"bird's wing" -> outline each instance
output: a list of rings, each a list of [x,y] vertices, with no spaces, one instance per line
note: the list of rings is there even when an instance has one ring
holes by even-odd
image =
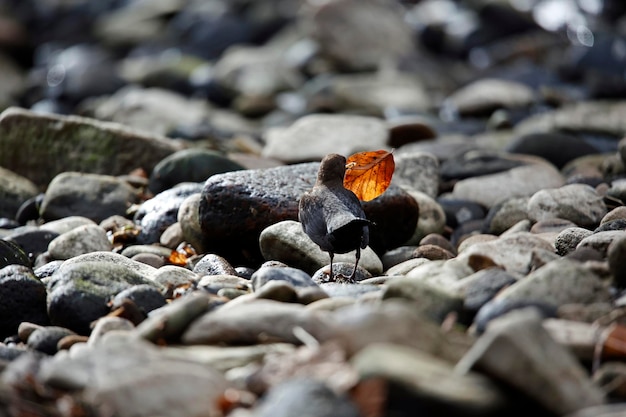
[[[328,232],[328,228],[326,222],[326,218],[324,215],[324,208],[322,204],[322,200],[318,198],[314,198],[309,192],[303,194],[299,202],[298,219],[302,225],[304,231],[314,242],[320,246],[326,247],[326,236]]]

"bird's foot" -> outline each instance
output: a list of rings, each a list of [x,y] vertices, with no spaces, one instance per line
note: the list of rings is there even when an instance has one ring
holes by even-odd
[[[334,282],[342,284],[353,284],[357,283],[357,282],[353,276],[346,276],[340,273],[334,276],[333,282]]]

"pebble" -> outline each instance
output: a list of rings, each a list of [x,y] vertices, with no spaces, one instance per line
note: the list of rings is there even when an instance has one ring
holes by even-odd
[[[571,184],[556,188],[547,189],[539,191],[532,195],[528,202],[528,214],[531,219],[535,221],[544,220],[552,218],[559,218],[569,220],[581,227],[596,227],[607,213],[607,208],[601,197],[596,192],[593,188],[583,184]]]
[[[38,190],[35,184],[27,178],[17,174],[7,169],[0,167],[0,178],[3,178],[0,182],[0,199],[4,202],[0,208],[0,218],[4,218],[15,219],[22,204],[29,199],[38,195]]]
[[[557,236],[555,240],[555,247],[557,252],[560,256],[564,256],[574,251],[577,247],[581,241],[593,234],[593,232],[587,229],[580,227],[570,227],[561,231]]]
[[[106,251],[110,251],[112,246],[104,229],[96,225],[87,225],[75,228],[70,231],[58,236],[49,243],[48,250],[52,258],[58,260],[65,260],[80,255],[93,252]]]
[[[602,392],[592,383],[583,367],[566,348],[556,343],[543,328],[537,313],[527,310],[521,310],[507,315],[493,322],[484,335],[480,337],[454,369],[459,373],[464,374],[473,370],[480,370],[491,375],[496,375],[540,403],[547,409],[559,415],[573,412],[582,408],[602,404],[604,400]]]
[[[417,191],[425,194],[433,199],[437,197],[439,190],[439,160],[432,154],[425,152],[418,152],[414,153],[401,153],[394,157],[395,164],[395,168],[392,180],[393,182],[408,191]]]
[[[395,279],[387,283],[385,291],[382,299],[399,298],[410,300],[415,304],[414,310],[420,314],[422,314],[434,321],[441,323],[449,314],[453,313],[460,314],[463,306],[463,299],[456,293],[446,290],[441,286],[436,286],[428,283],[427,281],[407,277]]]
[[[300,327],[320,342],[330,336],[329,323],[319,315],[307,310],[302,305],[280,303],[276,301],[264,300],[257,300],[228,308],[224,308],[206,313],[191,323],[182,336],[182,343],[187,344],[224,344],[233,345],[278,342],[298,344],[302,342],[294,335],[293,328]]]
[[[485,78],[469,84],[459,89],[448,98],[444,106],[450,106],[450,111],[454,111],[462,116],[477,116],[488,114],[499,108],[506,108],[529,107],[536,99],[536,95],[534,91],[521,83],[510,81]]]
[[[282,267],[264,266],[259,269],[252,275],[251,279],[252,285],[255,291],[259,289],[264,285],[272,281],[284,281],[297,288],[312,286],[316,285],[310,275],[303,271],[292,267]]]
[[[218,255],[212,254],[206,254],[196,263],[193,269],[193,273],[200,275],[238,275],[234,267],[224,258]]]
[[[45,326],[34,330],[29,336],[27,340],[27,346],[37,351],[50,355],[54,355],[58,350],[57,346],[60,340],[66,336],[75,335],[75,333],[65,328],[54,326]]]
[[[512,227],[519,222],[528,219],[527,207],[528,199],[527,197],[510,197],[494,205],[490,208],[485,220],[485,231],[495,235],[500,235]]]

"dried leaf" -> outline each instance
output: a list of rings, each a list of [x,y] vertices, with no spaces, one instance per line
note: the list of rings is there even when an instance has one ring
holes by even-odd
[[[356,153],[347,158],[346,171],[344,178],[344,187],[352,191],[361,201],[369,201],[379,196],[387,189],[391,182],[392,176],[395,168],[395,164],[392,152],[381,150]]]

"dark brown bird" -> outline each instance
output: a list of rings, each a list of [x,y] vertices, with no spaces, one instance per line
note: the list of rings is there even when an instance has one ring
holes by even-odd
[[[333,258],[336,253],[342,254],[356,249],[356,256],[355,267],[349,279],[354,280],[360,256],[360,249],[366,247],[369,242],[369,222],[366,217],[359,200],[353,192],[343,187],[343,183],[346,167],[346,157],[336,154],[328,154],[321,162],[315,185],[311,191],[304,193],[300,200],[298,217],[306,234],[324,251],[328,252],[330,257],[330,279],[334,279],[332,271]]]

